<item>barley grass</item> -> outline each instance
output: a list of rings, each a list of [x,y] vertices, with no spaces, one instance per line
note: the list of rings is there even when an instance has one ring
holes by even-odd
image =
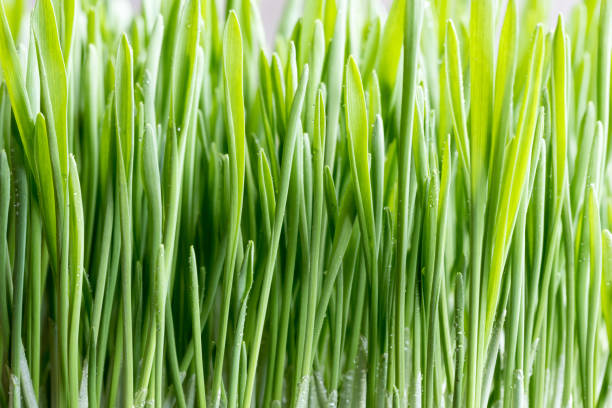
[[[394,0],[387,13],[378,0],[287,0],[273,48],[268,44],[256,0],[144,0],[139,11],[125,14],[112,0],[5,0],[0,3],[0,407],[6,407],[366,407],[606,407],[612,404],[612,238],[610,94],[612,67],[612,4],[607,0],[584,0],[566,14],[550,20],[551,1]]]

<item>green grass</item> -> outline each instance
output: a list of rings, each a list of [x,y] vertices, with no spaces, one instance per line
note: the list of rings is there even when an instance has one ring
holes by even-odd
[[[134,15],[122,16],[113,0],[3,0],[0,11],[0,407],[342,407],[608,407],[612,402],[612,209],[610,101],[612,66],[612,5],[609,0],[584,0],[565,15],[549,18],[552,1],[393,0],[388,14],[377,0],[287,0],[273,48],[267,42],[257,0],[146,0]]]

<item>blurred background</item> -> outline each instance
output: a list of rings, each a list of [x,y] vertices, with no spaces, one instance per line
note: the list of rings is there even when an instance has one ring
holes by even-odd
[[[264,26],[265,33],[269,44],[273,44],[275,35],[283,12],[284,6],[287,0],[253,0],[258,4]],[[555,16],[560,12],[567,13],[573,5],[577,4],[580,0],[548,0],[551,26]],[[108,0],[114,3],[118,19],[125,15],[126,10],[129,14],[130,2],[134,8],[140,7],[141,2],[146,0]],[[393,1],[394,0],[381,0],[382,6],[388,11]],[[529,1],[536,1],[534,0],[518,0],[520,4]],[[225,3],[225,0],[216,0],[220,3]],[[300,2],[311,1],[313,0],[297,0]],[[542,4],[546,4],[546,0],[540,0]],[[506,0],[501,0],[502,4],[506,4]],[[474,2],[479,0],[470,0]],[[358,2],[363,0],[357,0]]]
[[[264,27],[268,41],[273,43],[274,35],[279,23],[286,0],[259,0],[261,16],[264,23]],[[551,8],[551,23],[553,17],[560,12],[566,13],[570,10],[572,6],[579,2],[579,0],[550,0]],[[388,10],[393,0],[382,0],[382,2],[386,8]],[[533,1],[531,0],[519,0],[519,2],[528,1]],[[306,2],[310,0],[302,0]],[[479,0],[471,0],[475,2]]]

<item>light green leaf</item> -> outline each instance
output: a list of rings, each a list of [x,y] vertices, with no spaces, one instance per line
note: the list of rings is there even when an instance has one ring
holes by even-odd
[[[20,359],[21,389],[23,390],[24,399],[28,408],[38,408],[37,399],[35,394],[29,367],[23,344],[20,341],[19,350],[21,356]]]
[[[591,83],[595,85],[595,89],[598,105],[598,119],[602,121],[605,135],[609,135],[610,99],[610,82],[611,78],[610,74],[612,50],[612,4],[608,0],[596,3],[600,5],[598,25],[596,22],[594,26],[598,31],[597,55],[596,80]],[[607,145],[607,154],[604,158],[609,159],[611,150],[609,142]],[[590,23],[595,19],[591,19]]]
[[[512,118],[511,114],[513,93],[514,78],[516,69],[517,56],[518,50],[518,14],[516,0],[510,0],[507,6],[499,44],[499,52],[495,77],[495,96],[493,112],[493,133],[491,150],[494,155],[499,151],[503,153],[506,139],[511,128]],[[491,167],[498,165],[502,163],[491,163]],[[496,157],[496,161],[502,158]]]
[[[608,341],[612,343],[612,235],[608,229],[604,230],[602,235],[603,261],[603,283],[601,292],[602,306],[602,310],[607,329]]]
[[[145,119],[145,123],[153,127],[156,125],[155,116],[155,94],[157,83],[164,30],[163,17],[158,15],[153,28],[153,33],[148,46],[144,72],[142,73],[143,91],[143,97],[146,110]],[[153,0],[146,2],[153,3]]]
[[[38,65],[37,48],[33,30],[31,28],[29,38],[27,56],[26,81],[26,85],[31,109],[34,113],[40,111],[40,75]]]
[[[236,209],[240,209],[242,205],[242,198],[244,182],[245,127],[243,89],[243,59],[242,40],[239,23],[235,13],[230,11],[224,34],[223,60],[224,84],[226,104],[226,112],[227,122],[230,129],[229,143],[230,147],[230,157],[232,165],[233,182],[236,186],[237,195],[234,199]]]
[[[181,138],[181,129],[186,133],[188,127],[193,113],[192,100],[195,91],[196,69],[199,35],[200,37],[199,25],[200,9],[199,0],[188,0],[183,6],[180,13],[180,18],[177,19],[176,38],[172,67],[172,99],[174,126],[178,126],[177,132]],[[172,29],[168,26],[168,30]]]
[[[489,157],[490,147],[491,118],[493,109],[493,91],[494,47],[495,31],[494,27],[495,21],[495,0],[483,0],[472,3],[470,9],[470,38],[469,51],[470,75],[470,152],[472,200],[476,202],[482,202],[484,195],[483,191],[486,185],[485,180],[485,172]]]
[[[144,134],[144,138],[142,146],[142,176],[144,189],[152,216],[151,223],[151,240],[152,244],[151,253],[155,256],[162,239],[162,200],[160,174],[158,160],[158,150],[156,136],[152,127],[145,124]]]
[[[367,100],[368,116],[368,122],[371,127],[373,127],[378,115],[382,115],[382,105],[381,96],[378,77],[374,70],[369,77],[367,84],[366,96]]]
[[[34,137],[34,155],[37,165],[37,176],[38,192],[40,199],[40,203],[46,238],[50,253],[52,263],[56,266],[58,257],[57,250],[58,243],[56,217],[56,205],[54,189],[54,181],[59,175],[53,177],[46,123],[44,116],[39,113],[36,118],[35,132]]]
[[[595,107],[593,103],[589,102],[586,112],[581,124],[577,150],[574,168],[570,186],[570,193],[572,214],[576,214],[582,203],[586,186],[587,174],[592,147],[595,135]]]
[[[189,261],[190,271],[190,301],[193,333],[194,333],[195,360],[196,382],[197,401],[199,406],[204,407],[206,403],[204,377],[201,339],[199,295],[197,266],[195,252],[193,246],[190,246],[190,253]]]
[[[429,144],[426,140],[426,132],[424,120],[425,101],[424,91],[422,87],[418,87],[415,97],[416,108],[414,111],[414,118],[412,146],[414,157],[416,179],[419,184],[425,186],[429,177],[430,170],[429,167],[429,156],[428,152],[429,148]]]
[[[380,40],[381,22],[380,18],[376,18],[367,25],[367,35],[365,43],[363,45],[364,49],[361,58],[361,69],[363,73],[364,82],[369,83],[370,76],[374,68],[379,48]]]
[[[347,0],[338,0],[337,5],[337,11],[333,37],[329,48],[326,75],[328,88],[326,108],[327,114],[326,123],[337,123],[341,107],[343,77],[346,43],[346,22]],[[337,126],[327,126],[326,131],[325,162],[332,170],[334,161],[338,128]]]
[[[338,216],[338,202],[335,185],[331,171],[329,166],[325,166],[324,171],[324,189],[326,197],[325,201],[327,209],[327,213],[332,225],[335,224],[336,220]]]
[[[115,88],[116,92],[115,97],[115,112],[116,116],[118,149],[121,153],[122,157],[121,161],[127,178],[131,180],[131,169],[133,156],[132,152],[134,140],[134,92],[133,63],[132,50],[130,46],[126,35],[124,34],[121,38],[116,57],[116,62],[117,72]]]
[[[553,64],[552,68],[553,92],[553,101],[552,108],[554,123],[554,128],[552,141],[553,159],[553,180],[555,203],[555,212],[560,214],[563,191],[564,181],[566,174],[565,166],[566,162],[566,149],[568,134],[568,125],[567,121],[568,109],[568,93],[567,89],[568,79],[567,57],[568,49],[563,19],[560,14],[557,24],[553,40]]]
[[[302,19],[300,38],[299,51],[300,56],[299,65],[301,68],[307,61],[313,47],[315,32],[316,21],[320,19],[323,11],[323,0],[312,0],[304,3],[304,13]],[[312,71],[316,70],[313,66]],[[322,24],[320,28],[322,29]]]
[[[39,66],[41,81],[42,103],[42,110],[48,125],[47,127],[51,157],[51,163],[55,171],[59,168],[62,180],[54,180],[56,185],[56,197],[61,208],[63,192],[66,188],[68,173],[68,111],[67,78],[54,9],[51,0],[42,0],[37,2],[33,12],[34,26],[34,33],[37,45]]]
[[[531,156],[534,140],[539,140],[542,130],[536,132],[536,118],[539,126],[543,126],[543,113],[537,114],[543,70],[544,56],[544,39],[542,28],[538,27],[532,45],[532,54],[528,79],[529,86],[523,98],[516,136],[511,141],[506,154],[502,176],[502,190],[498,207],[499,211],[494,231],[494,239],[493,252],[487,292],[486,334],[490,331],[499,298],[502,274],[506,258],[521,196],[524,193],[529,174]]]
[[[238,382],[240,373],[241,347],[243,340],[244,328],[247,312],[248,299],[252,286],[253,280],[254,258],[254,245],[252,241],[248,242],[240,272],[240,276],[246,276],[245,289],[241,299],[236,330],[232,352],[232,359],[230,375],[229,397],[228,408],[235,408],[238,401],[242,400],[241,395],[238,395]]]
[[[30,105],[28,95],[26,88],[25,76],[15,46],[5,11],[5,4],[3,1],[0,5],[0,62],[3,78],[6,83],[11,103],[24,147],[28,161],[32,160],[30,156],[30,141],[34,125],[34,117]]]
[[[369,130],[364,92],[360,72],[354,59],[351,55],[346,67],[345,110],[348,146],[354,186],[358,205],[361,226],[370,252],[365,257],[369,260],[374,250],[375,235],[373,207],[368,155],[368,136]]]
[[[314,26],[314,33],[312,47],[310,50],[310,61],[309,66],[311,69],[311,76],[310,74],[306,98],[306,131],[310,134],[314,134],[315,108],[316,107],[317,93],[319,89],[324,60],[325,58],[325,38],[322,24],[320,20],[316,20]]]
[[[225,104],[226,123],[229,129],[228,136],[230,175],[230,192],[229,225],[230,231],[228,252],[226,256],[223,283],[223,297],[220,334],[218,342],[220,348],[216,357],[212,390],[213,405],[217,406],[221,393],[222,373],[229,311],[233,281],[233,272],[236,260],[236,254],[240,237],[240,225],[244,188],[245,158],[245,135],[244,112],[243,79],[243,55],[242,38],[237,16],[235,12],[231,11],[226,22],[223,43],[223,81]]]
[[[589,214],[589,224],[588,229],[589,233],[590,261],[590,275],[589,304],[587,334],[587,347],[586,362],[587,366],[586,383],[586,404],[589,406],[595,406],[597,398],[595,386],[597,373],[596,338],[600,318],[602,267],[602,235],[600,221],[598,200],[595,186],[589,185],[587,189],[587,195],[586,210]]]
[[[77,9],[77,0],[64,0],[58,4],[62,4],[61,16],[59,20],[61,21],[61,28],[62,48],[64,55],[64,63],[68,66],[72,48],[74,43],[75,35],[74,29],[76,21]]]
[[[273,221],[275,210],[275,200],[273,183],[267,158],[263,150],[258,153],[258,179],[259,197],[261,204],[263,215],[264,232],[268,240],[271,235],[271,225]]]
[[[397,73],[403,42],[404,20],[406,0],[394,0],[389,11],[389,16],[384,26],[378,60],[378,64],[376,70],[380,79],[382,91],[386,98],[390,95],[396,81]]]
[[[378,254],[382,237],[384,197],[384,160],[385,156],[384,133],[383,122],[381,116],[377,115],[373,126],[372,147],[372,178],[373,204],[376,232],[376,251]]]
[[[77,167],[74,156],[70,155],[69,181],[70,213],[70,229],[69,233],[70,243],[69,255],[70,259],[69,265],[70,293],[71,304],[70,309],[69,370],[70,392],[72,404],[77,407],[79,393],[79,385],[80,373],[79,366],[80,362],[79,343],[79,329],[81,317],[81,308],[84,268],[84,224],[83,207],[80,184]]]

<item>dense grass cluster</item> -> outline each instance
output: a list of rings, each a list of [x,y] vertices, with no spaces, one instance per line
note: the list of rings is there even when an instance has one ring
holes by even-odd
[[[376,0],[288,0],[272,52],[266,42],[256,0],[230,0],[226,7],[213,0],[145,0],[136,16],[122,15],[112,0],[36,0],[0,0],[0,406],[25,407],[343,407],[606,407],[612,403],[612,226],[612,161],[610,87],[612,56],[612,0],[585,0],[549,28],[548,0],[394,0],[388,14]]]

